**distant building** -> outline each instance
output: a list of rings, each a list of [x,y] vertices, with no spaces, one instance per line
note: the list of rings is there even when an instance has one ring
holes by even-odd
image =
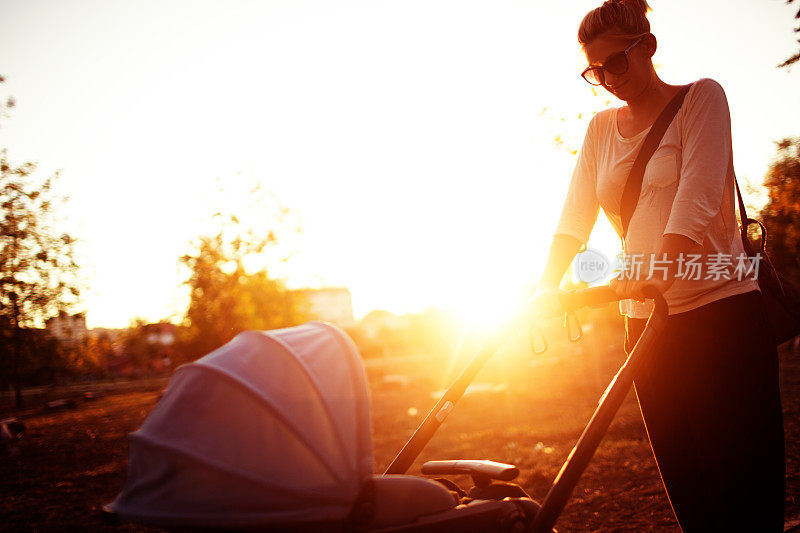
[[[80,344],[86,340],[87,335],[87,331],[85,315],[81,313],[72,315],[65,312],[61,311],[58,316],[51,318],[46,321],[46,329],[47,333],[60,342],[65,344],[72,345]]]
[[[388,331],[398,331],[410,327],[407,318],[399,316],[385,310],[373,310],[362,318],[359,323],[359,327],[367,339],[375,341],[380,339]]]
[[[147,324],[142,327],[145,337],[146,342],[149,344],[163,346],[170,346],[174,344],[176,337],[177,326],[175,324],[164,322]]]
[[[321,320],[331,322],[343,327],[347,327],[354,324],[354,316],[351,295],[349,289],[342,287],[334,288],[308,289],[295,290],[291,292],[300,296],[307,302],[308,306],[307,310],[313,319]]]

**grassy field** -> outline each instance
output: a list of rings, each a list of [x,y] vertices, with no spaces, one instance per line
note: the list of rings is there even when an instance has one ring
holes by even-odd
[[[523,349],[509,350],[495,357],[428,446],[410,473],[417,473],[423,460],[458,458],[489,459],[516,464],[522,471],[518,481],[535,498],[541,500],[595,407],[600,395],[622,359],[619,331],[612,336],[596,338],[589,334],[580,344],[555,346],[547,357],[535,357]],[[160,390],[112,394],[80,405],[75,409],[54,413],[39,411],[25,413],[27,430],[20,442],[0,449],[0,529],[12,531],[83,530],[112,531],[98,519],[99,508],[113,498],[124,482],[127,463],[127,434],[138,427],[157,400]],[[634,396],[630,394],[557,524],[559,531],[678,531],[660,481]],[[445,387],[462,363],[431,362],[422,357],[369,363],[367,369],[372,395],[373,426],[376,469],[382,471],[435,402],[435,392]],[[800,430],[798,423],[800,380],[800,357],[781,354],[782,385],[787,447],[787,516],[800,515]],[[122,531],[148,531],[140,527],[124,526]],[[746,500],[748,492],[758,487],[742,487],[742,498]]]

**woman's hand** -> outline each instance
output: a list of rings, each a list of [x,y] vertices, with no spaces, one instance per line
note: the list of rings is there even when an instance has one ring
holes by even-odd
[[[636,300],[641,302],[645,301],[646,297],[643,293],[644,286],[650,285],[654,287],[663,295],[672,284],[672,280],[666,280],[655,278],[642,280],[618,278],[614,278],[608,284],[620,298],[627,298]]]
[[[695,254],[702,251],[702,247],[686,236],[675,234],[665,234],[661,239],[658,251],[654,256],[661,262],[666,262],[666,271],[660,276],[646,276],[642,279],[631,278],[625,277],[622,272],[620,277],[612,279],[609,285],[619,297],[634,299],[638,301],[644,301],[646,297],[642,292],[645,286],[650,285],[656,288],[662,295],[670,288],[677,278],[678,257],[687,254]],[[642,272],[646,271],[646,268],[642,268]]]
[[[560,300],[560,295],[564,292],[556,288],[549,286],[539,286],[527,305],[527,315],[531,322],[558,317],[564,314],[564,309]]]

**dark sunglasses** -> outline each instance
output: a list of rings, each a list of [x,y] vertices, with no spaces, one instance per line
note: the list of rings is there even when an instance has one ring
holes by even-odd
[[[601,65],[591,66],[587,67],[581,74],[584,80],[593,85],[598,86],[604,84],[604,70],[615,75],[620,75],[627,72],[629,65],[627,55],[645,37],[642,36],[625,50],[611,54]]]

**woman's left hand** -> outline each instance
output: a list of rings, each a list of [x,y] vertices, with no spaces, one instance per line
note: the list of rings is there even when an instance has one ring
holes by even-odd
[[[669,289],[676,280],[677,270],[677,258],[683,254],[696,254],[702,252],[702,246],[686,236],[677,234],[664,234],[659,244],[658,252],[654,256],[660,258],[672,258],[667,262],[668,270],[660,276],[650,276],[640,279],[625,276],[621,272],[619,277],[612,279],[609,285],[620,298],[631,298],[642,302],[647,298],[642,292],[643,288],[648,285],[655,287],[662,295]]]
[[[615,278],[610,281],[609,285],[620,298],[627,298],[634,299],[641,302],[645,302],[646,296],[642,293],[645,286],[650,285],[657,289],[663,295],[672,284],[671,280],[667,280],[656,278],[642,280],[619,278]]]

